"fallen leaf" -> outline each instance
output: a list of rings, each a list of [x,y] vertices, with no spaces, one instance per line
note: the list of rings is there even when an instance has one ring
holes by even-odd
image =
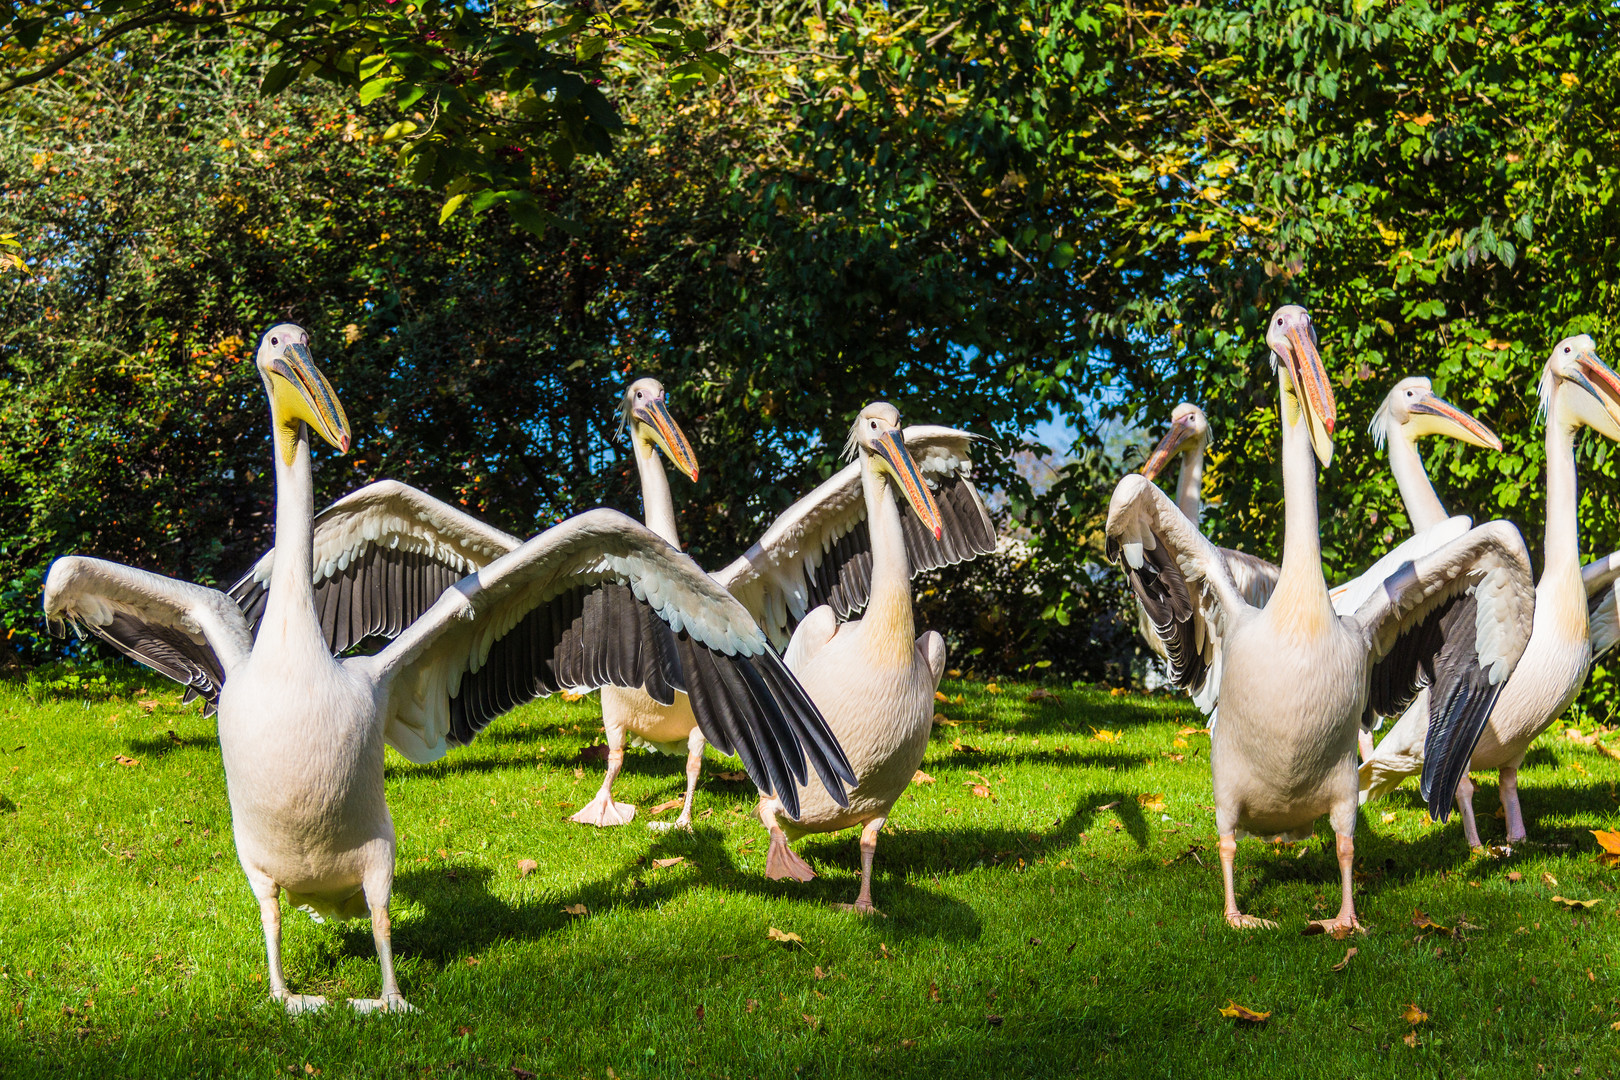
[[[1420,909],[1415,908],[1411,924],[1421,930],[1431,930],[1449,936],[1453,933],[1452,929],[1432,921],[1427,914]]]
[[[677,797],[651,807],[648,811],[649,815],[661,813],[684,805],[684,797]]]
[[[932,722],[933,726],[960,726],[959,723],[948,718],[945,714],[936,712],[933,717]]]
[[[583,692],[573,689],[564,689],[561,694],[562,699],[567,702],[576,702],[585,697],[588,692]]]
[[[757,1008],[758,1004],[757,999],[749,998],[747,1000],[745,1012],[752,1013]]]
[[[667,858],[651,860],[654,868],[661,869],[671,867],[682,863],[686,860],[684,856],[676,856]]]
[[[935,778],[919,769],[915,771],[911,781],[914,784],[935,784]]]
[[[157,699],[149,698],[141,699],[137,702],[147,713],[151,713],[158,707],[160,703]]]
[[[1114,687],[1109,690],[1110,696],[1122,696],[1128,694],[1129,692],[1128,688],[1119,687]]]
[[[519,860],[518,867],[519,878],[525,877],[530,873],[538,869],[538,865],[537,861],[530,859]]]
[[[782,931],[773,926],[768,929],[767,938],[770,940],[780,941],[786,943],[802,943],[801,937],[795,933]]]
[[[1038,687],[1030,692],[1026,699],[1028,701],[1033,702],[1050,700],[1055,702],[1061,700],[1058,694],[1048,689],[1042,687]]]
[[[990,789],[982,784],[971,784],[972,793],[975,797],[988,798],[992,795]]]
[[[1541,876],[1541,880],[1543,884],[1554,887],[1558,887],[1558,881],[1549,872],[1543,872]]]
[[[1093,737],[1096,741],[1100,741],[1109,744],[1117,743],[1121,738],[1120,733],[1111,730],[1099,729],[1092,727]]]
[[[1149,794],[1140,794],[1136,797],[1141,809],[1152,812],[1163,812],[1166,808],[1163,794],[1153,793]]]
[[[946,674],[953,678],[959,678],[963,675],[961,669],[953,669],[955,668],[947,670]]]
[[[1002,1024],[1004,1019],[1001,1015],[992,1013],[987,1015],[986,1019],[988,1024],[992,1026],[998,1026]]]
[[[576,767],[572,770],[575,779],[580,780],[584,778],[584,771],[582,767]]]
[[[1173,740],[1172,744],[1173,748],[1182,749],[1188,748],[1190,745],[1186,739],[1178,736]]]
[[[1403,1037],[1403,1041],[1408,1047],[1416,1048],[1420,1043],[1415,1029]]]
[[[1611,866],[1620,865],[1620,832],[1590,830],[1603,849],[1596,860],[1602,864]]]
[[[818,965],[813,968],[813,974],[817,980],[822,980],[828,977],[828,972]]]
[[[949,703],[949,697],[942,692],[936,690],[934,697],[935,701],[941,703]]]
[[[1095,810],[1100,811],[1115,809],[1120,805],[1119,801],[1114,801],[1112,802],[1095,807]]]
[[[120,754],[115,756],[114,761],[119,765],[125,767],[138,767],[141,763],[136,759]]]
[[[966,754],[976,754],[983,753],[981,749],[975,746],[969,745],[958,740],[952,743],[951,749],[956,752]]]
[[[1218,1010],[1220,1015],[1242,1022],[1257,1023],[1263,1023],[1267,1021],[1272,1013],[1268,1012],[1257,1012],[1236,1004],[1234,1000],[1229,999],[1227,1006]]]
[[[902,1049],[913,1049],[917,1044],[917,1039],[902,1039],[900,1045]]]
[[[1517,883],[1523,880],[1523,874],[1517,871],[1513,871],[1506,874],[1506,879],[1511,883]]]
[[[1204,727],[1185,726],[1177,730],[1177,734],[1182,736],[1191,735],[1209,735],[1208,729]]]
[[[1597,898],[1585,900],[1577,900],[1556,895],[1551,898],[1553,902],[1568,906],[1572,911],[1576,908],[1587,909],[1603,902],[1602,898]]]
[[[1393,812],[1383,813],[1381,819],[1383,823],[1394,823],[1397,818],[1397,814]]]
[[[478,966],[482,963],[479,958],[472,956],[468,956],[465,961],[468,966]],[[464,1034],[466,1029],[463,1029],[462,1033]]]
[[[1404,1020],[1415,1027],[1418,1024],[1428,1021],[1431,1017],[1414,1003],[1407,1005],[1402,1015]]]
[[[1358,950],[1356,947],[1349,947],[1343,959],[1339,962],[1332,966],[1332,970],[1337,972],[1345,970],[1351,959],[1357,954]]]
[[[807,1013],[800,1013],[806,1024],[813,1030],[818,1030],[821,1023],[820,1019]]]
[[[510,1066],[508,1071],[518,1080],[536,1080],[536,1074],[530,1071],[521,1068],[517,1066]]]
[[[994,682],[990,682],[985,685],[985,689],[988,693],[995,694],[1000,693],[1000,686]]]
[[[587,907],[582,903],[575,903],[577,904],[567,905],[561,909],[565,914],[585,916],[589,914]]]
[[[930,1000],[936,1003],[942,1002],[942,995],[938,988],[936,983],[931,982],[928,991],[928,996]]]
[[[721,772],[713,774],[716,779],[733,782],[740,782],[749,780],[746,772],[739,771],[735,772]]]

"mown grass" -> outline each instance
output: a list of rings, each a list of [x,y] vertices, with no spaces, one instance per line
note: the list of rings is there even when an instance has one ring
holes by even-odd
[[[1532,751],[1521,783],[1535,845],[1496,860],[1470,856],[1455,825],[1429,825],[1415,795],[1404,791],[1362,818],[1358,906],[1372,933],[1349,943],[1298,934],[1337,903],[1330,833],[1295,848],[1243,845],[1239,883],[1246,909],[1281,920],[1278,932],[1233,932],[1222,924],[1204,736],[1177,734],[1196,719],[1185,700],[1082,690],[1030,702],[1030,687],[946,680],[950,703],[923,768],[936,779],[903,798],[880,845],[875,898],[888,917],[862,919],[831,907],[854,896],[858,855],[853,832],[802,846],[823,877],[807,885],[768,882],[748,785],[705,775],[694,835],[655,835],[643,826],[647,808],[681,793],[677,760],[633,753],[616,793],[643,808],[632,827],[592,831],[565,820],[598,786],[601,764],[579,753],[600,738],[595,700],[539,702],[499,722],[472,747],[428,768],[389,759],[388,790],[401,841],[393,917],[404,992],[423,1012],[409,1017],[356,1017],[343,1007],[292,1020],[267,999],[258,915],[235,859],[214,725],[165,686],[131,683],[109,699],[0,683],[0,1074],[7,1076],[709,1076],[1251,1076],[1255,1077],[1612,1075],[1617,1071],[1616,872],[1596,863],[1590,828],[1615,826],[1620,763],[1551,735]],[[379,976],[366,924],[318,925],[295,913],[286,918],[286,960],[294,989],[336,997],[375,995]],[[1501,841],[1492,776],[1479,795],[1486,838]],[[1239,1025],[1216,1012],[1229,1000],[1272,1015],[1264,1025]],[[1413,927],[1414,907],[1455,931],[1455,937]],[[1553,894],[1603,901],[1571,916]],[[1410,1003],[1430,1014],[1415,1030],[1401,1015]],[[771,927],[800,936],[800,944],[770,939]]]

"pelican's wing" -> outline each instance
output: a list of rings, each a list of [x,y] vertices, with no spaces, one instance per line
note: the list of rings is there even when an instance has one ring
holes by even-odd
[[[1258,556],[1228,548],[1219,548],[1220,553],[1236,588],[1250,606],[1260,608],[1266,605],[1275,587],[1280,571],[1280,566]]]
[[[1456,790],[1497,698],[1529,640],[1534,616],[1535,588],[1528,555],[1518,529],[1505,521],[1494,521],[1473,529],[1456,541],[1399,566],[1361,606],[1353,618],[1367,634],[1373,660],[1367,710],[1388,716],[1401,713],[1423,687],[1430,686],[1430,720],[1425,742],[1421,791],[1435,820],[1446,821]]]
[[[841,621],[862,610],[869,599],[872,555],[859,462],[850,464],[783,512],[747,552],[713,576],[740,600],[780,649],[785,647],[793,627],[813,608],[827,603]],[[936,540],[907,508],[901,511],[907,553],[913,575],[965,561],[995,550],[996,532],[979,492],[969,479],[971,442],[978,437],[958,429],[921,425],[905,428],[905,445],[934,492],[941,518],[942,536]]]
[[[1620,578],[1620,551],[1590,562],[1583,568],[1582,575],[1588,601],[1590,636],[1594,658],[1601,656],[1613,647],[1620,639],[1620,614],[1617,610],[1617,594],[1620,590],[1616,580]]]
[[[519,546],[520,541],[406,484],[387,480],[370,484],[342,498],[314,519],[313,559],[316,610],[330,651],[338,655],[370,635],[395,638],[457,580]],[[276,552],[273,547],[228,590],[246,615],[255,637],[263,615]]]
[[[1249,607],[1234,582],[1226,559],[1160,490],[1141,474],[1131,474],[1119,481],[1111,501],[1106,528],[1106,553],[1110,561],[1120,562],[1155,637],[1162,643],[1172,684],[1189,690],[1201,710],[1210,714],[1218,703],[1220,684],[1220,638],[1239,612]]]
[[[186,700],[201,696],[205,701],[205,716],[213,712],[226,677],[251,652],[252,638],[241,612],[225,594],[213,589],[99,559],[71,555],[53,562],[44,591],[43,610],[54,633],[63,633],[63,623],[91,632],[130,657],[188,687]]]
[[[797,814],[797,784],[807,782],[807,757],[833,798],[844,801],[844,786],[855,782],[854,772],[825,721],[742,606],[692,561],[632,518],[600,508],[560,523],[455,584],[428,611],[379,654],[354,661],[387,685],[385,738],[413,761],[434,760],[451,745],[466,744],[493,718],[533,698],[570,686],[643,687],[659,703],[670,704],[675,691],[686,691],[703,735],[722,753],[738,755],[762,792],[774,793]]]
[[[1472,526],[1470,518],[1459,515],[1448,519],[1403,541],[1362,573],[1330,590],[1330,597],[1339,616],[1353,616],[1391,574],[1407,563],[1438,550],[1464,536]]]

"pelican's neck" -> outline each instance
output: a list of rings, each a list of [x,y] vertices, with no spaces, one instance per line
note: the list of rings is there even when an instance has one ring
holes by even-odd
[[[313,487],[309,428],[300,422],[291,463],[286,462],[273,442],[276,488],[275,557],[259,640],[265,641],[265,630],[278,624],[320,638],[320,630],[313,599]]]
[[[1392,424],[1388,436],[1388,447],[1390,464],[1413,531],[1420,532],[1446,521],[1449,516],[1440,501],[1427,474],[1415,441],[1406,434],[1404,425]]]
[[[644,524],[676,548],[680,547],[670,485],[658,448],[651,440],[636,434],[632,440],[642,491],[644,510]]]
[[[1309,432],[1308,421],[1300,407],[1291,421],[1289,414],[1291,406],[1285,393],[1281,404],[1282,464],[1285,506],[1285,535],[1278,583],[1266,610],[1275,617],[1287,620],[1301,636],[1322,631],[1334,615],[1321,562],[1316,482],[1316,459]]]
[[[1554,400],[1549,403],[1545,443],[1547,502],[1546,508],[1543,581],[1556,572],[1572,571],[1578,576],[1580,567],[1577,515],[1577,481],[1574,454],[1574,439],[1578,425],[1560,409],[1558,396],[1564,392],[1562,385],[1555,383]]]
[[[873,648],[873,655],[909,660],[914,650],[914,626],[910,587],[911,570],[905,544],[901,515],[905,512],[892,492],[889,483],[877,469],[870,455],[862,452],[862,480],[871,540],[872,560],[869,603],[862,620],[862,628]]]
[[[1177,506],[1188,520],[1197,526],[1201,513],[1202,470],[1204,462],[1204,441],[1200,438],[1182,457],[1175,500]]]

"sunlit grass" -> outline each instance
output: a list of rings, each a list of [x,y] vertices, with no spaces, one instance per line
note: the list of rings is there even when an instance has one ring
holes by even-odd
[[[762,1076],[957,1075],[1342,1077],[1352,1075],[1609,1075],[1617,1069],[1616,872],[1596,864],[1590,827],[1615,827],[1620,763],[1550,735],[1532,751],[1521,782],[1534,845],[1497,860],[1469,856],[1456,825],[1431,826],[1408,790],[1363,815],[1358,906],[1373,933],[1349,943],[1298,934],[1338,904],[1330,834],[1298,847],[1242,846],[1238,880],[1246,909],[1281,921],[1281,931],[1233,933],[1222,924],[1204,735],[1187,701],[1086,689],[1029,701],[1032,687],[946,681],[947,703],[924,769],[935,782],[912,787],[880,842],[874,898],[887,917],[863,919],[833,909],[856,892],[856,834],[808,840],[801,848],[823,876],[806,886],[765,880],[763,832],[749,815],[751,787],[706,771],[694,835],[651,834],[646,810],[681,793],[679,761],[632,753],[615,794],[642,809],[631,827],[594,831],[565,821],[599,784],[601,763],[579,752],[600,738],[596,701],[538,703],[498,722],[472,746],[429,768],[390,759],[387,789],[401,840],[393,917],[403,990],[421,1015],[359,1018],[342,1008],[291,1020],[267,999],[258,914],[236,862],[213,722],[165,686],[130,684],[108,700],[0,684],[0,1075],[323,1075]],[[367,925],[321,926],[289,913],[285,957],[294,989],[336,998],[375,995],[379,978]],[[1476,798],[1487,839],[1501,840],[1492,775]],[[1229,1000],[1272,1015],[1263,1026],[1240,1026],[1216,1013]],[[1448,928],[1471,927],[1452,937],[1412,926],[1414,907]],[[1552,895],[1604,901],[1572,917]],[[1408,1003],[1430,1014],[1409,1046]],[[771,927],[800,936],[799,944],[769,939]]]

